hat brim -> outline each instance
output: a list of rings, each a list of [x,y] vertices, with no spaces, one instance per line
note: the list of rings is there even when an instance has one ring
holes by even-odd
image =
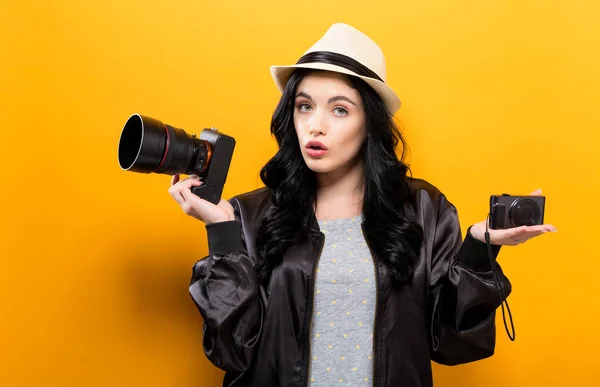
[[[399,109],[401,105],[401,101],[395,92],[386,84],[376,79],[359,75],[343,67],[325,63],[306,63],[301,64],[278,66],[271,66],[270,71],[276,85],[282,93],[289,78],[294,71],[299,68],[303,68],[336,72],[357,77],[363,80],[375,90],[383,100],[391,114],[395,114]]]

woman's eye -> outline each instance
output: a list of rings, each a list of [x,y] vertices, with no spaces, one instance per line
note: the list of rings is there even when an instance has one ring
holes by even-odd
[[[305,103],[299,105],[299,109],[300,111],[305,112],[310,110],[310,105],[309,105]]]
[[[334,109],[334,110],[337,115],[345,115],[349,112],[344,108],[340,107],[338,107]]]

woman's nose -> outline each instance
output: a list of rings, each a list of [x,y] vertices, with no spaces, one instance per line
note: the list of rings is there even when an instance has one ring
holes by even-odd
[[[309,131],[310,136],[315,137],[319,136],[325,134],[320,130],[316,128],[311,127]]]
[[[316,111],[311,118],[309,122],[309,134],[314,137],[321,135],[326,135],[326,124],[324,118],[320,112]]]

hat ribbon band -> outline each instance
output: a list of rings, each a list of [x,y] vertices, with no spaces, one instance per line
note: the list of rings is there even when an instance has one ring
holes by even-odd
[[[385,83],[377,74],[359,62],[352,58],[342,54],[325,51],[314,51],[306,54],[299,59],[296,64],[315,63],[326,63],[343,67],[359,75],[376,79]]]

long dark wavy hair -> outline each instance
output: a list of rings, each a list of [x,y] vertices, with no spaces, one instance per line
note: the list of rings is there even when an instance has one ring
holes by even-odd
[[[399,286],[411,280],[419,254],[423,237],[422,227],[405,217],[403,208],[410,195],[410,189],[407,179],[408,166],[403,162],[406,144],[389,111],[380,97],[368,84],[359,78],[349,76],[349,81],[361,96],[365,111],[367,135],[361,150],[364,163],[364,192],[363,203],[364,233],[375,256],[385,264],[392,278],[393,284]],[[280,148],[261,170],[260,175],[263,182],[270,191],[273,206],[260,225],[256,243],[260,256],[257,263],[257,273],[261,283],[267,283],[274,267],[280,263],[284,253],[291,245],[304,241],[309,232],[308,221],[313,215],[313,207],[317,194],[317,182],[315,173],[308,168],[302,156],[293,120],[297,87],[301,81],[312,70],[300,69],[294,72],[287,83],[271,121],[271,130]],[[397,154],[398,145],[402,145],[400,158]]]

